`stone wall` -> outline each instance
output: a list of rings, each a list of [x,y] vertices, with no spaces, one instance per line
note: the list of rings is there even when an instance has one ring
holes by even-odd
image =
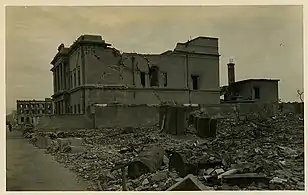
[[[82,129],[92,128],[92,123],[90,119],[84,115],[51,115],[49,116],[42,116],[35,127],[38,129],[45,130],[55,130],[59,129],[63,130]]]
[[[224,103],[226,104],[212,105],[202,105],[200,106],[202,111],[206,112],[211,116],[221,115],[221,116],[230,114],[231,113],[236,113],[245,114],[255,112],[262,113],[266,112],[270,115],[271,115],[278,112],[278,105],[276,104],[268,103],[235,103]]]
[[[125,106],[119,105],[111,105],[107,106],[95,106],[95,120],[96,128],[109,127],[124,127],[131,126],[135,127],[142,126],[153,126],[158,124],[159,115],[158,108],[154,106],[136,105]]]
[[[114,127],[128,127],[153,126],[159,124],[159,105],[151,105],[141,104],[137,105],[97,104],[94,107],[94,115],[54,115],[41,117],[36,127],[40,129],[58,129],[67,130],[74,129],[93,128],[95,123],[95,128]],[[248,103],[239,103],[237,104],[227,104],[205,105],[199,105],[196,107],[190,107],[186,106],[187,114],[192,111],[200,109],[202,111],[207,113],[211,116],[221,116],[239,113],[245,115],[245,113],[257,112],[262,113],[266,112],[266,115],[270,115],[276,113],[278,110],[278,105],[274,104]]]
[[[287,113],[291,113],[289,112],[296,113],[304,113],[304,103],[294,102],[289,102],[287,103],[280,103],[279,105],[282,112]]]

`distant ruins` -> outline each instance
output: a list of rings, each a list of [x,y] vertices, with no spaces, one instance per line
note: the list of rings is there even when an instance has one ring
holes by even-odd
[[[43,116],[44,115],[49,115],[53,114],[53,108],[52,99],[50,98],[45,98],[45,100],[17,100],[17,124],[21,125],[24,124],[34,124],[38,122],[39,117]]]

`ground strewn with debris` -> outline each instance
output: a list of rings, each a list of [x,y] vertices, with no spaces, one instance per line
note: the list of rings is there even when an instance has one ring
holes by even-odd
[[[202,139],[196,136],[196,130],[190,126],[185,136],[176,136],[163,133],[158,127],[146,128],[106,129],[82,130],[71,132],[25,132],[25,137],[30,138],[31,142],[35,143],[39,136],[48,136],[50,140],[47,152],[56,157],[57,161],[64,164],[83,178],[92,182],[91,190],[122,190],[123,182],[122,178],[121,165],[131,162],[146,148],[150,146],[161,146],[165,151],[162,165],[154,172],[144,174],[136,178],[126,178],[125,185],[127,190],[148,191],[159,191],[166,190],[189,174],[195,175],[197,179],[210,189],[217,190],[304,190],[304,122],[300,115],[291,114],[281,114],[261,119],[244,120],[240,121],[232,117],[219,119],[216,138]],[[82,144],[69,149],[59,147],[55,140],[62,138],[70,138],[72,137],[82,138]],[[185,173],[180,173],[178,161],[171,160],[172,154],[176,154],[186,162],[180,166],[185,166]],[[242,183],[243,179],[247,182]],[[226,176],[218,176],[224,174]]]

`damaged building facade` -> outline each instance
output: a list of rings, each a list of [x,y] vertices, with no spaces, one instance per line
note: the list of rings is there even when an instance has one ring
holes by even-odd
[[[34,124],[38,122],[38,120],[41,116],[48,115],[52,115],[53,113],[53,103],[51,98],[45,98],[45,100],[17,100],[17,114],[16,112],[17,120],[17,124],[21,125],[24,124]]]
[[[198,37],[184,43],[177,43],[174,50],[155,55],[151,54],[121,53],[103,40],[101,36],[91,35],[82,35],[69,47],[65,47],[62,43],[58,48],[58,52],[51,62],[53,75],[54,93],[52,96],[55,108],[55,114],[85,114],[90,112],[91,105],[116,103],[127,104],[158,104],[165,101],[173,101],[182,104],[220,104],[219,65],[218,38]]]
[[[224,99],[223,102],[233,102],[231,103],[238,102],[245,102],[243,101],[251,102],[278,103],[279,99],[278,89],[278,85],[279,79],[250,79],[235,81],[235,63],[231,60],[227,65],[228,69],[228,86],[223,86],[221,95],[224,95]]]

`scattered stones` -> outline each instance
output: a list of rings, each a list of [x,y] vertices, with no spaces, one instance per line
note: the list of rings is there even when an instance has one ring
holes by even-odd
[[[160,128],[155,127],[143,128],[134,128],[132,132],[125,133],[121,128],[111,128],[91,130],[80,130],[72,132],[62,132],[54,133],[33,131],[24,136],[31,136],[31,142],[35,143],[39,136],[48,137],[54,139],[47,149],[59,163],[63,163],[82,177],[94,183],[94,187],[99,179],[105,190],[121,190],[122,181],[121,166],[137,163],[142,151],[149,147],[158,146],[167,152],[166,157],[162,151],[162,158],[158,160],[157,167],[154,171],[145,171],[134,179],[127,178],[127,190],[144,190],[149,191],[166,190],[177,182],[181,182],[188,173],[199,177],[195,180],[201,181],[217,190],[222,189],[222,184],[227,184],[231,190],[265,190],[274,189],[287,190],[304,190],[304,152],[303,121],[298,119],[297,115],[278,115],[273,118],[251,119],[253,124],[247,121],[239,121],[230,115],[218,121],[217,126],[217,133],[216,138],[210,138],[202,139],[196,136],[196,131],[192,131],[184,136],[173,136],[160,132]],[[251,173],[263,176],[246,178],[249,182],[245,183],[243,178],[231,178],[243,174],[253,174]],[[73,148],[78,149],[72,145],[79,145],[80,152],[68,152]],[[107,179],[102,177],[105,171],[109,172],[113,175]],[[167,151],[171,151],[181,155],[172,157]],[[77,141],[72,144],[72,137]],[[64,141],[69,139],[69,145]],[[172,168],[178,171],[172,173]],[[149,184],[142,185],[144,181]],[[146,165],[146,161],[140,164]],[[273,180],[276,176],[279,180]],[[221,170],[226,170],[222,174]]]
[[[167,179],[167,177],[168,177],[166,172],[159,172],[154,175],[152,175],[151,180],[153,182],[157,182]]]
[[[270,183],[273,183],[276,184],[274,183],[278,184],[276,183],[281,184],[287,182],[287,179],[283,179],[278,177],[274,177],[271,181],[270,179]]]
[[[148,179],[145,179],[142,183],[142,185],[146,185],[150,183]]]
[[[189,174],[183,179],[172,186],[166,191],[198,191],[209,190],[213,190],[213,188],[209,187],[206,186],[201,183],[196,177],[191,174]]]
[[[210,169],[207,169],[205,173],[208,175],[210,175],[216,170],[212,168],[208,168]]]
[[[224,171],[224,170],[220,168],[221,169],[216,169],[215,172],[218,176],[219,175],[225,172]]]
[[[222,179],[223,176],[230,175],[237,173],[239,171],[236,169],[232,169],[230,170],[229,170],[220,174],[218,177],[218,179]]]

